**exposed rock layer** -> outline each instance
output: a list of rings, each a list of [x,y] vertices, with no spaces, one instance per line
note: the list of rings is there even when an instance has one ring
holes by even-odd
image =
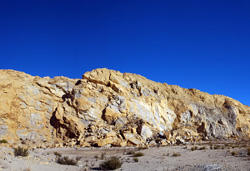
[[[246,139],[250,137],[250,108],[231,98],[220,95],[211,95],[195,89],[185,89],[178,86],[158,83],[149,80],[139,75],[126,73],[105,69],[97,69],[83,74],[82,79],[71,79],[64,77],[56,77],[52,79],[48,77],[43,78],[31,76],[22,72],[10,70],[0,70],[0,139],[4,139],[8,140],[9,144],[15,145],[21,142],[34,146],[73,146],[77,145],[82,146],[136,146],[175,143],[181,143],[185,141],[195,141],[222,138],[242,138]]]

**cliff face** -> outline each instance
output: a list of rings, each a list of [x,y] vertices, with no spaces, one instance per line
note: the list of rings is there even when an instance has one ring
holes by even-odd
[[[77,145],[82,146],[135,146],[174,143],[180,143],[186,141],[197,141],[201,140],[223,138],[227,139],[232,138],[250,138],[250,107],[246,106],[235,100],[225,96],[219,95],[210,95],[195,89],[185,89],[178,86],[163,84],[151,81],[139,75],[126,73],[105,69],[97,69],[83,74],[82,79],[71,79],[64,77],[56,77],[52,79],[48,77],[43,78],[31,76],[21,72],[10,70],[0,70],[0,139],[4,139],[8,140],[9,144],[15,145],[21,143],[25,143],[31,146],[73,146]]]

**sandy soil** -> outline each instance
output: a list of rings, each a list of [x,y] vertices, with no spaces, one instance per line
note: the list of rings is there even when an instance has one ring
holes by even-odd
[[[64,148],[40,149],[30,150],[29,157],[15,157],[13,154],[13,149],[0,146],[0,170],[13,171],[70,171],[99,170],[99,165],[106,159],[112,156],[118,156],[123,163],[122,167],[116,170],[131,171],[150,171],[185,170],[204,171],[225,170],[250,171],[250,156],[247,155],[247,145],[241,145],[237,144],[225,146],[225,143],[217,149],[211,149],[211,143],[201,143],[203,144],[185,145],[180,146],[152,147],[140,151],[145,155],[137,158],[140,160],[136,163],[133,156],[126,153],[133,151],[138,152],[138,148],[114,148],[116,147],[108,148]],[[65,156],[69,156],[69,158],[74,158],[78,157],[81,158],[76,166],[62,165],[56,163],[56,157],[53,152],[58,152]],[[193,151],[190,149],[197,146],[198,149]],[[220,144],[222,144],[217,142],[217,143],[213,145],[213,148]],[[201,147],[205,147],[205,150],[197,150]],[[232,152],[237,152],[236,156],[232,156]],[[180,154],[180,156],[174,157],[174,153]],[[102,153],[105,154],[103,159],[101,159]]]

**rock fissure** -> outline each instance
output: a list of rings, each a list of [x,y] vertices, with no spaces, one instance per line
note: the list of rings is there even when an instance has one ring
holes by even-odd
[[[90,72],[86,72],[81,79],[71,79],[64,77],[46,78],[34,77],[21,72],[8,70],[0,70],[0,100],[1,104],[0,109],[0,125],[6,127],[6,131],[1,131],[0,139],[7,139],[15,145],[19,143],[21,139],[27,141],[27,144],[33,145],[44,144],[48,146],[58,146],[62,145],[69,146],[137,146],[180,143],[213,139],[228,139],[232,138],[249,139],[250,135],[250,107],[246,106],[235,100],[225,96],[219,95],[211,95],[195,89],[185,89],[178,86],[158,83],[148,80],[144,77],[134,74],[126,73],[105,69],[97,69]]]

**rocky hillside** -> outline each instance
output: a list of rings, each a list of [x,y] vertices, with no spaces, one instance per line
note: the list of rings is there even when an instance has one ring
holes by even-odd
[[[250,107],[246,106],[235,100],[225,96],[219,95],[211,95],[195,89],[186,89],[178,86],[158,83],[147,79],[139,75],[128,73],[121,73],[117,71],[105,69],[97,69],[83,74],[82,79],[70,79],[65,77],[45,78],[31,76],[22,72],[10,70],[0,70],[0,139],[6,139],[10,145],[17,145],[21,143],[26,145],[40,147],[79,146],[137,146],[176,143],[205,140],[238,138],[242,139],[246,139],[250,137]]]

